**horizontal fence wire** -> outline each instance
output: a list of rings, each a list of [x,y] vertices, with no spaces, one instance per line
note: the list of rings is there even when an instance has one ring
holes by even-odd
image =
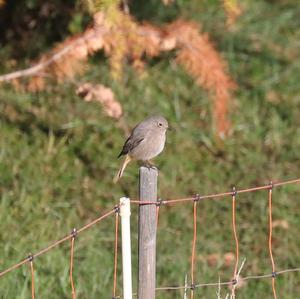
[[[185,286],[183,285],[159,287],[156,288],[156,291],[171,290],[178,290],[191,289],[205,287],[216,287],[220,285],[221,286],[232,286],[234,282],[231,279],[230,281],[220,282],[201,283],[197,284]],[[267,273],[269,274],[255,275],[251,275],[239,278],[239,283],[245,281],[262,279],[269,278],[273,278],[275,274],[271,273]],[[289,269],[286,269],[279,271],[276,272],[276,276],[279,276],[287,273],[294,272],[300,272],[300,268],[293,268]]]
[[[172,199],[162,200],[161,199],[157,202],[135,200],[131,200],[131,203],[135,204],[146,205],[164,205],[180,203],[186,202],[193,201],[195,200],[195,196],[192,196],[188,197],[176,199]],[[231,196],[233,193],[233,191],[229,191],[227,192],[206,195],[199,196],[198,194],[200,200],[216,198]],[[266,190],[270,188],[270,184],[265,185],[251,188],[250,188],[238,190],[234,191],[238,194],[244,193],[253,192],[261,190]],[[293,179],[295,180],[291,180],[274,183],[271,185],[274,187],[278,187],[291,184],[295,184],[300,183],[300,179]]]
[[[226,286],[230,286],[234,285],[232,280],[229,281],[220,282],[222,281],[215,282],[203,283],[202,283],[191,285],[180,285],[164,286],[155,288],[156,292],[165,291],[179,291],[188,289],[190,290],[194,290],[197,288],[213,287]],[[274,273],[269,273],[267,274],[255,275],[251,275],[239,278],[239,283],[244,282],[242,281],[256,280],[265,279],[274,277]],[[300,267],[298,268],[294,268],[286,269],[279,271],[276,272],[276,276],[279,276],[288,273],[296,272],[300,272]],[[122,298],[122,296],[117,296],[114,298]],[[137,292],[132,295],[137,296]]]
[[[0,272],[0,277],[1,277],[15,269],[16,269],[25,264],[32,261],[35,258],[46,253],[47,252],[51,250],[55,247],[73,238],[74,235],[72,231],[72,233],[54,242],[43,249],[39,251],[34,254],[29,255],[28,257],[23,260],[19,262]],[[77,234],[78,234],[84,231],[97,223],[101,221],[115,212],[116,207],[114,207],[114,209],[104,214],[93,221],[89,223],[77,230]]]
[[[244,281],[271,278],[272,280],[273,299],[277,299],[275,284],[275,279],[278,275],[282,275],[286,273],[300,272],[300,268],[292,268],[275,271],[275,264],[272,252],[272,194],[273,188],[287,185],[300,183],[300,178],[291,180],[272,183],[266,185],[237,190],[235,188],[231,191],[200,196],[199,194],[192,196],[183,198],[162,200],[160,199],[156,202],[148,202],[137,200],[129,201],[134,204],[145,205],[157,205],[157,220],[158,222],[159,209],[161,205],[169,205],[188,202],[194,202],[193,211],[193,217],[194,221],[193,230],[191,265],[191,284],[156,287],[155,291],[172,290],[191,290],[191,298],[193,298],[193,293],[196,288],[209,287],[232,286],[232,292],[231,298],[235,298],[235,288],[237,284]],[[194,271],[195,265],[195,251],[197,232],[197,217],[196,213],[197,209],[197,204],[200,200],[207,199],[227,197],[232,196],[232,227],[235,244],[235,266],[232,280],[223,282],[195,283]],[[268,246],[272,269],[271,273],[256,275],[251,275],[240,277],[239,274],[245,260],[238,271],[239,255],[239,242],[237,237],[235,217],[236,209],[235,203],[237,194],[259,191],[261,190],[269,190],[268,200],[269,232],[269,239]],[[120,204],[77,230],[74,228],[70,234],[53,242],[43,249],[33,254],[30,254],[28,257],[0,272],[0,278],[25,264],[29,263],[31,271],[31,290],[32,298],[35,299],[34,270],[34,258],[46,253],[63,243],[69,240],[71,241],[70,258],[70,268],[69,272],[72,291],[72,298],[76,299],[75,287],[73,279],[74,255],[74,251],[75,237],[79,234],[100,222],[111,215],[116,213],[115,224],[115,238],[114,271],[113,294],[113,298],[121,298],[121,296],[116,296],[117,257],[118,239],[118,221]]]

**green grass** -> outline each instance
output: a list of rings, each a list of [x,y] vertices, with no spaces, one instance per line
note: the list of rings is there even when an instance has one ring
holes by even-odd
[[[215,140],[210,114],[211,107],[209,98],[180,67],[174,64],[172,56],[153,62],[147,70],[148,76],[141,80],[130,68],[126,68],[126,79],[120,83],[112,82],[108,75],[109,70],[106,61],[91,61],[91,68],[82,80],[101,82],[112,87],[123,107],[126,121],[132,126],[149,114],[162,113],[176,130],[169,134],[165,151],[156,161],[160,170],[158,195],[162,198],[178,198],[197,193],[204,194],[227,191],[234,185],[238,188],[260,185],[273,180],[300,178],[300,127],[299,44],[300,28],[299,19],[300,5],[293,1],[281,1],[243,1],[245,12],[232,32],[224,30],[224,16],[216,1],[178,1],[178,7],[165,15],[151,16],[152,21],[163,22],[179,15],[201,22],[204,30],[209,32],[217,47],[228,61],[230,73],[240,86],[233,100],[232,117],[232,133],[221,147]],[[80,227],[113,207],[121,196],[137,197],[138,164],[129,165],[119,185],[113,185],[112,179],[120,163],[116,158],[124,140],[123,134],[114,121],[105,116],[99,104],[83,102],[75,94],[73,85],[66,83],[37,94],[18,93],[8,86],[0,88],[0,188],[1,192],[0,243],[0,269],[4,269],[70,232],[73,227]],[[113,269],[114,221],[113,215],[76,238],[74,276],[78,298],[109,298],[112,293]],[[213,267],[208,262],[207,255],[233,252],[235,247],[231,229],[231,197],[223,200],[211,199],[198,204],[198,222],[196,280],[200,283],[231,279],[233,265],[227,267],[221,258]],[[183,284],[185,273],[189,274],[192,236],[192,203],[170,207],[161,207],[157,245],[157,286]],[[269,273],[271,269],[267,248],[268,232],[267,191],[237,196],[237,219],[241,258],[246,257],[246,262],[242,275]],[[290,226],[287,230],[279,227],[274,229],[274,256],[278,270],[300,266],[299,211],[300,186],[286,186],[274,190],[274,220],[286,220]],[[37,297],[70,298],[71,293],[68,274],[69,246],[68,242],[35,260]],[[30,267],[26,265],[0,279],[0,298],[30,298]],[[237,292],[239,298],[272,298],[270,279],[250,281]],[[275,279],[279,298],[295,298],[300,290],[300,273],[290,273]],[[134,279],[137,272],[137,211],[135,206],[132,213]],[[216,298],[216,287],[197,289],[195,298]],[[156,298],[184,298],[180,292],[159,292]],[[9,53],[1,50],[2,62],[9,58]],[[121,290],[121,271],[118,276],[118,294]],[[221,291],[224,298],[228,290],[225,286]],[[146,17],[142,11],[138,17]]]

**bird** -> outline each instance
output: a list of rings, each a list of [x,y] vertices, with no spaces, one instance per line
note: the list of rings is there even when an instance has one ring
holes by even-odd
[[[135,126],[127,140],[126,140],[120,153],[117,158],[119,158],[124,155],[125,159],[124,160],[114,179],[114,184],[121,178],[126,167],[132,160],[142,161],[145,165],[149,167],[153,167],[151,160],[162,152],[164,148],[166,139],[166,133],[170,128],[167,120],[162,116],[159,115],[155,116],[151,116],[142,121]]]

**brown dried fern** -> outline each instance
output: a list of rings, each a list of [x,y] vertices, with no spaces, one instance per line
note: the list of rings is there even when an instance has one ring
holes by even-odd
[[[111,13],[114,17],[108,17],[100,11],[94,15],[94,24],[80,35],[67,39],[56,47],[48,54],[42,56],[36,65],[27,69],[0,76],[0,81],[10,81],[18,87],[22,86],[20,79],[30,76],[27,87],[31,92],[46,88],[46,80],[49,76],[59,82],[72,77],[83,71],[88,56],[93,54],[100,49],[104,50],[110,61],[112,78],[121,79],[124,62],[129,60],[135,68],[140,71],[144,68],[143,56],[153,57],[158,55],[163,51],[177,50],[177,62],[183,65],[189,74],[193,76],[197,84],[207,90],[212,95],[213,103],[213,115],[218,136],[223,137],[227,135],[230,125],[228,113],[230,105],[230,101],[235,85],[226,72],[226,64],[209,40],[208,35],[200,32],[198,23],[179,20],[163,27],[155,26],[151,24],[138,24],[131,16],[116,9]]]
[[[181,21],[177,21],[167,27],[166,29],[169,35],[176,38],[179,50],[177,54],[177,61],[184,66],[188,73],[189,73],[194,77],[197,84],[211,93],[214,102],[213,113],[214,120],[217,132],[220,137],[225,137],[228,133],[230,126],[228,112],[230,105],[230,100],[235,84],[227,74],[226,71],[226,64],[220,55],[215,49],[209,39],[207,34],[201,34],[198,29],[198,24],[191,22]]]
[[[234,25],[239,16],[242,14],[242,10],[240,6],[237,1],[238,0],[223,0],[223,5],[226,15],[226,24],[229,28],[233,25]]]

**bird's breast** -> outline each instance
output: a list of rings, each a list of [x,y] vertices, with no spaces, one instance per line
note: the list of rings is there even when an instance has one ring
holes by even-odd
[[[149,160],[155,157],[160,154],[163,150],[165,144],[166,136],[163,132],[158,134],[154,132],[155,133],[148,134],[142,142],[135,148],[131,151],[130,155],[134,158],[138,160],[145,160],[143,161]]]

